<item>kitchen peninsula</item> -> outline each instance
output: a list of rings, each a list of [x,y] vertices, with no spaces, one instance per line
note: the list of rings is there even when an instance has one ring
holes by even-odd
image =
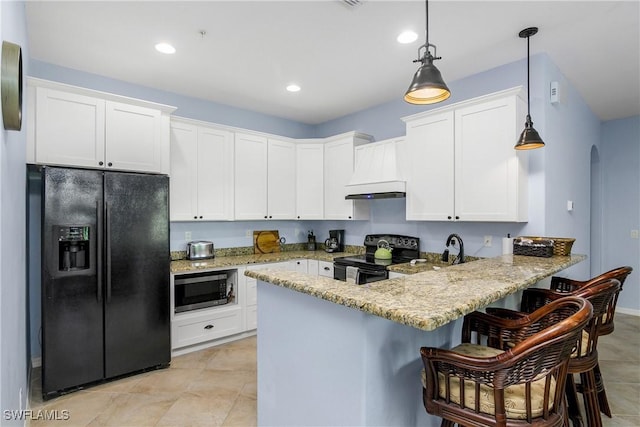
[[[462,318],[467,313],[491,305],[515,308],[509,297],[549,276],[586,259],[584,255],[544,258],[506,255],[359,286],[335,280],[292,272],[267,270],[248,271],[244,274],[258,280],[258,328],[258,425],[328,425],[433,426],[440,425],[440,419],[427,415],[422,404],[419,347],[426,346],[449,348],[459,343]]]

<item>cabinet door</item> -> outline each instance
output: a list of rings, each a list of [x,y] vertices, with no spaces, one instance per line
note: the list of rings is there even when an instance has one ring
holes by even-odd
[[[295,194],[296,188],[296,157],[295,144],[292,142],[273,139],[268,139],[268,161],[267,166],[268,176],[267,181],[268,187],[267,192],[268,198],[267,207],[269,219],[294,219],[296,210]]]
[[[309,220],[313,219],[316,220],[323,219],[324,211],[324,148],[322,144],[296,144],[296,215],[297,219]]]
[[[171,125],[170,168],[170,217],[172,221],[187,221],[197,219],[197,178],[197,152],[198,128],[192,125],[173,121]]]
[[[334,277],[334,273],[333,264],[332,262],[323,261],[319,261],[318,275],[321,276],[333,278]]]
[[[456,183],[455,207],[457,216],[463,221],[516,221],[518,204],[518,158],[513,146],[517,137],[516,120],[516,97],[510,97],[455,110],[456,159],[455,163]]]
[[[345,186],[349,181],[354,170],[354,146],[351,138],[348,138],[330,142],[325,145],[324,177],[325,181],[324,203],[325,207],[325,219],[341,219],[339,220],[353,219],[353,201],[349,200],[345,200],[346,192]]]
[[[103,166],[104,160],[105,132],[104,134],[105,100],[39,87],[36,91],[36,119],[35,138],[36,144],[35,159],[36,163],[45,164],[54,164],[95,168]]]
[[[161,112],[154,109],[110,101],[106,101],[106,122],[105,143],[106,149],[105,156],[106,166],[113,169],[160,173],[162,168],[162,132]]]
[[[198,219],[209,220],[227,220],[232,219],[233,161],[233,134],[228,131],[205,127],[199,127],[198,132],[197,182]]]
[[[419,119],[413,122],[407,122],[407,137],[405,142],[408,146],[409,176],[407,180],[406,209],[406,220],[428,220],[445,221],[454,219],[454,113],[450,111]]]
[[[267,219],[267,138],[250,134],[236,133],[234,146],[235,156],[235,169],[234,173],[235,181],[234,190],[235,206],[235,219],[244,220]]]

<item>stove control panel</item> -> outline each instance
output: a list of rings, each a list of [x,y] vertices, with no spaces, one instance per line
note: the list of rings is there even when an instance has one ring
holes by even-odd
[[[379,241],[383,240],[387,241],[392,248],[401,249],[419,250],[419,238],[415,237],[398,235],[393,235],[380,234],[376,235],[367,235],[365,238],[364,245],[368,247],[377,247]]]

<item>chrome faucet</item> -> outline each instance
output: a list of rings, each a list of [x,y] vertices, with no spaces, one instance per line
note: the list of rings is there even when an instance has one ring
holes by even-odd
[[[457,258],[453,262],[453,264],[460,264],[465,262],[464,255],[464,245],[462,240],[460,236],[456,234],[450,234],[447,239],[446,244],[447,249],[445,249],[442,255],[442,262],[448,262],[449,256],[449,252],[448,248],[453,242],[454,237],[457,241],[459,246],[459,252]]]

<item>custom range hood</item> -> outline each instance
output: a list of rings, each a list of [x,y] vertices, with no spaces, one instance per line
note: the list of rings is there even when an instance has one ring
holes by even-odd
[[[395,198],[403,198],[406,194],[406,184],[401,172],[403,150],[402,139],[391,139],[359,146],[355,150],[355,166],[354,173],[350,181],[346,186],[346,200]]]

